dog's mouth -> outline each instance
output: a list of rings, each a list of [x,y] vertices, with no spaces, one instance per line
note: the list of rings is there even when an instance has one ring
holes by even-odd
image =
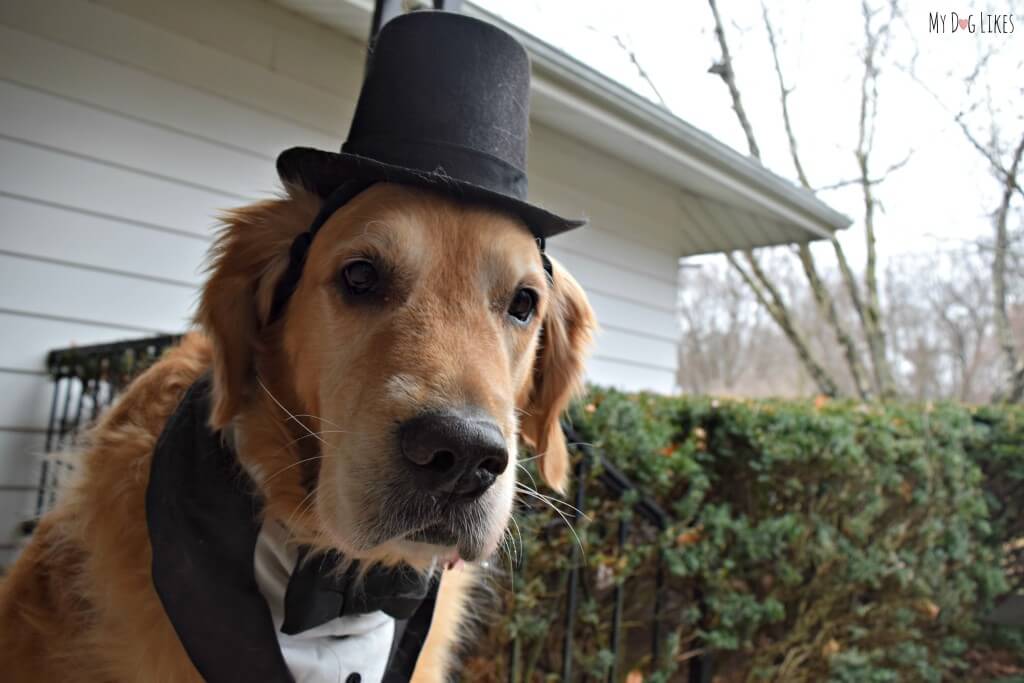
[[[469,561],[477,560],[484,555],[487,532],[491,528],[486,514],[478,504],[464,504],[447,505],[424,526],[422,521],[403,537],[407,540],[437,546],[449,549],[454,548],[459,558]]]
[[[408,537],[408,539],[417,542],[441,546],[457,546],[459,541],[458,535],[447,523],[438,523],[413,532]]]
[[[392,496],[381,507],[377,525],[378,542],[383,543],[389,540],[395,540],[434,546],[440,554],[447,556],[452,555],[467,561],[480,560],[486,553],[499,520],[494,519],[493,504],[486,503],[490,496],[486,495],[474,500],[439,500],[429,495],[415,494],[406,491]]]

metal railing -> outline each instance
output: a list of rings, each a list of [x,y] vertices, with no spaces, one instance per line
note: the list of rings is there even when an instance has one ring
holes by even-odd
[[[98,418],[130,381],[179,340],[180,336],[167,335],[108,344],[61,349],[49,353],[47,363],[52,385],[49,421],[45,441],[46,456],[40,466],[38,486],[35,491],[35,517],[21,525],[26,536],[34,529],[36,520],[54,505],[58,488],[73,466],[64,453],[75,447],[84,429]],[[623,472],[601,453],[583,442],[570,426],[564,425],[567,440],[577,455],[574,474],[572,522],[578,522],[585,511],[587,493],[586,486],[593,467],[599,468],[595,480],[602,486],[598,496],[620,498],[629,494],[634,500],[632,509],[638,522],[656,533],[664,531],[670,520],[660,506],[636,487]],[[583,672],[573,672],[573,643],[582,573],[586,568],[581,560],[579,546],[572,545],[562,622],[564,631],[561,653],[561,677],[562,681],[587,680]],[[654,590],[649,611],[651,663],[660,662],[666,643],[662,626],[665,603],[665,561],[659,552],[655,569]],[[614,656],[605,677],[607,681],[621,681],[623,674],[618,668],[619,652],[622,644],[625,580],[616,583],[611,599],[612,619],[608,647]],[[688,683],[705,683],[710,680],[710,666],[707,658],[696,657],[687,662]],[[620,553],[638,525],[625,518],[618,520],[616,547]],[[522,675],[518,666],[519,645],[514,638],[510,645],[508,674],[511,683],[517,683]]]
[[[637,520],[657,533],[665,531],[670,522],[669,516],[653,499],[646,495],[613,463],[597,449],[583,441],[571,426],[563,422],[566,439],[577,456],[573,472],[573,505],[571,520],[575,526],[586,513],[587,485],[595,466],[598,472],[595,479],[602,486],[598,496],[622,498],[628,495],[633,498],[632,510]],[[586,567],[581,560],[581,545],[571,543],[564,613],[562,620],[564,631],[561,646],[561,681],[589,680],[585,674],[575,672],[573,655],[581,576]],[[655,565],[653,594],[651,598],[649,615],[650,633],[650,663],[655,667],[661,660],[667,643],[661,625],[664,617],[666,568],[664,557],[659,551]],[[623,634],[624,599],[628,576],[616,583],[612,593],[612,617],[607,649],[613,654],[604,678],[610,683],[622,680],[624,674],[619,668]],[[686,672],[687,683],[708,683],[712,680],[710,658],[706,655],[688,658]],[[523,675],[520,665],[520,645],[517,638],[513,638],[509,646],[509,665],[507,670],[509,683],[519,683]],[[618,521],[615,536],[617,553],[622,553],[630,536],[638,526],[625,517]],[[517,573],[523,574],[525,565],[522,559],[515,569]]]
[[[74,467],[65,454],[76,446],[84,428],[93,423],[104,409],[113,403],[120,391],[140,372],[157,359],[169,347],[179,340],[180,336],[167,335],[157,337],[107,344],[75,347],[52,351],[48,354],[47,365],[52,385],[49,419],[45,435],[44,458],[40,464],[39,481],[36,491],[35,514],[37,519],[54,505],[61,480]],[[27,534],[35,527],[35,519],[31,519],[22,526]]]

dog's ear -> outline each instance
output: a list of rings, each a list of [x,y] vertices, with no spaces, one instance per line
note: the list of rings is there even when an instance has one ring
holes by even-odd
[[[213,347],[213,402],[209,423],[216,429],[224,428],[238,412],[244,395],[254,376],[253,359],[269,319],[275,285],[288,266],[290,248],[295,236],[307,229],[319,208],[319,200],[304,190],[287,186],[287,194],[280,199],[265,201],[227,212],[221,218],[223,226],[209,254],[209,276],[201,295],[196,320],[211,339]]]
[[[547,484],[560,493],[564,493],[568,478],[569,458],[567,447],[560,423],[560,416],[576,393],[582,388],[586,355],[596,327],[596,320],[584,291],[571,275],[552,259],[552,279],[550,299],[544,319],[538,351],[533,370],[533,384],[521,426],[521,434],[527,442],[533,445],[539,456],[540,471]]]

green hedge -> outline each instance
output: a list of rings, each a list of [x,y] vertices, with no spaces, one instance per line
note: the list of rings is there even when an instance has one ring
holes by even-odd
[[[617,670],[620,680],[630,671],[642,672],[645,681],[684,680],[693,657],[710,657],[719,680],[830,681],[837,682],[987,680],[977,662],[1020,660],[1022,645],[1019,629],[986,627],[979,618],[1021,577],[1006,564],[1014,561],[1011,540],[1024,536],[1024,410],[1017,408],[972,408],[956,405],[866,405],[850,402],[733,401],[630,395],[595,388],[570,414],[575,429],[663,508],[673,522],[661,533],[634,513],[635,496],[611,497],[599,481],[600,466],[591,468],[586,484],[586,518],[575,525],[583,546],[580,599],[575,617],[573,667],[577,675],[604,678],[613,662],[609,646],[614,586],[623,584],[624,619]],[[498,574],[493,582],[503,616],[467,663],[467,678],[509,681],[510,666],[518,680],[559,680],[567,579],[575,537],[549,507],[518,511],[515,554],[522,557],[518,572]],[[666,568],[666,599],[661,613],[662,661],[650,660],[654,578],[659,554]],[[617,546],[619,522],[629,519],[631,532],[623,550]]]

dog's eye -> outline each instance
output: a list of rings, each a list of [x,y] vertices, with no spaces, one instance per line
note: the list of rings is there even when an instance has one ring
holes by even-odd
[[[342,271],[342,280],[347,291],[354,295],[366,294],[375,290],[379,280],[379,276],[374,264],[366,260],[357,260],[346,265]]]
[[[508,314],[517,320],[524,322],[529,321],[533,314],[537,303],[537,295],[535,291],[525,288],[520,288],[516,293],[513,298],[508,309]]]

